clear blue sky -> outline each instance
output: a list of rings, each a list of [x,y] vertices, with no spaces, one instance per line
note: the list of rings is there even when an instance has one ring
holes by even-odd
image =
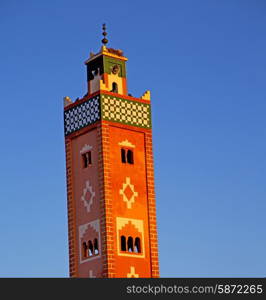
[[[161,277],[244,277],[265,276],[266,264],[266,184],[266,99],[265,95],[266,61],[266,3],[262,0],[143,1],[62,1],[27,1],[1,0],[0,5],[0,91],[1,103],[0,134],[1,138],[0,197],[0,277],[68,277],[67,221],[62,97],[67,95],[72,98],[81,97],[86,93],[86,71],[83,63],[91,51],[99,51],[101,36],[101,24],[106,21],[110,47],[123,49],[129,59],[127,68],[129,92],[138,97],[147,89],[152,91],[154,148]]]

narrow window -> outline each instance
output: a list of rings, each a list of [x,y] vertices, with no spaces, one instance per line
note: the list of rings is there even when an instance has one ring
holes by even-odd
[[[86,153],[88,162],[88,165],[91,165],[92,163],[92,155],[91,151],[90,151]]]
[[[125,236],[121,236],[121,251],[126,251],[126,237]]]
[[[126,163],[126,150],[125,149],[121,149],[121,159],[122,163]]]
[[[94,253],[95,255],[99,254],[98,245],[98,241],[96,237],[94,240]]]
[[[113,82],[112,84],[112,88],[111,92],[118,93],[118,86],[116,82]]]
[[[83,245],[82,249],[83,247],[83,257],[86,258],[88,253],[87,250],[88,250],[86,242],[83,242],[82,246]]]
[[[89,151],[87,152],[82,155],[83,161],[83,167],[86,168],[90,165],[92,164],[92,158],[91,151]]]
[[[88,254],[89,252],[89,256],[92,256],[93,254],[93,245],[90,239],[88,243],[89,245],[88,249],[89,248]]]
[[[141,253],[140,239],[141,238],[137,237],[135,238],[134,251],[134,252]]]
[[[130,235],[130,237],[128,237],[127,246],[127,251],[129,252],[133,252],[133,239]]]
[[[83,163],[83,168],[86,168],[88,165],[87,161],[86,154],[84,154],[82,155]]]
[[[133,155],[133,151],[131,150],[127,150],[127,161],[129,164],[133,164],[134,162]]]
[[[121,159],[122,163],[134,164],[134,160],[133,151],[128,149],[123,149],[122,147],[121,152]]]

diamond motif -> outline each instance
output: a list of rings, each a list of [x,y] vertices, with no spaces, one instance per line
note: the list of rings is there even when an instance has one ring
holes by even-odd
[[[134,194],[130,186],[128,184],[124,191],[124,193],[127,198],[127,199],[131,199],[132,195]]]
[[[84,203],[84,207],[86,208],[87,212],[90,212],[91,206],[93,202],[94,196],[95,198],[95,193],[92,189],[92,186],[91,186],[89,181],[86,181],[85,188],[83,190],[83,195],[81,197],[81,201],[85,202]]]
[[[134,186],[135,185],[131,184],[131,181],[129,177],[126,177],[126,181],[127,182],[123,183],[122,189],[119,190],[119,194],[122,195],[124,203],[125,201],[127,205],[127,208],[131,209],[132,208],[132,204],[135,202],[135,197],[139,196],[138,195],[138,192],[135,191]]]

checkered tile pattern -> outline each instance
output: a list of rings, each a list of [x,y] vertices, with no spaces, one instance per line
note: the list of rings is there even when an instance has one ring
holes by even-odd
[[[150,106],[151,105],[135,101],[126,100],[121,98],[116,97],[107,95],[101,95],[101,101],[102,119],[106,120],[123,123],[129,125],[131,125],[146,128],[151,128],[151,121]]]
[[[87,101],[64,112],[64,117],[65,135],[67,135],[80,129],[95,122],[100,119],[100,113],[99,96],[95,96]]]

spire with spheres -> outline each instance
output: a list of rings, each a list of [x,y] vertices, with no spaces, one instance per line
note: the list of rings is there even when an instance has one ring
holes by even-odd
[[[96,53],[90,52],[89,59],[88,58],[85,62],[86,65],[91,59],[93,59],[98,56],[96,55],[102,54],[113,55],[117,56],[121,58],[122,57],[126,60],[127,60],[123,55],[123,51],[119,49],[107,48],[106,46],[109,41],[108,40],[106,37],[107,35],[106,28],[106,24],[104,23],[103,22],[102,27],[103,33],[102,31],[103,39],[101,40],[102,44],[102,45],[100,49],[100,52]]]
[[[107,34],[106,29],[106,24],[104,23],[102,27],[103,31],[102,35],[105,37],[102,39],[103,46],[104,45],[105,47],[108,42],[108,39],[106,38]]]

